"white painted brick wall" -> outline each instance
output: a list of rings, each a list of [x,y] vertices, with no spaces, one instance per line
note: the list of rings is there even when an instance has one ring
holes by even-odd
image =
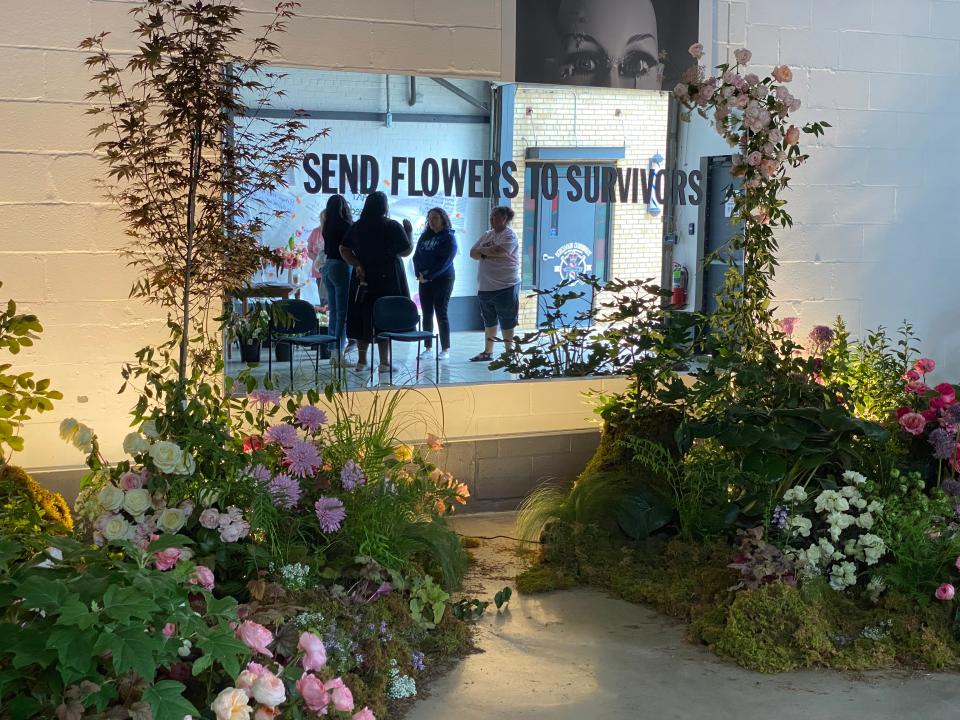
[[[794,173],[793,189],[785,195],[796,226],[780,233],[782,263],[777,272],[776,288],[782,315],[799,315],[804,335],[813,324],[831,323],[839,311],[855,333],[881,324],[895,328],[905,316],[914,323],[924,342],[924,350],[940,362],[944,380],[960,375],[960,332],[955,319],[956,272],[960,265],[960,244],[957,240],[956,170],[958,158],[954,140],[960,105],[954,90],[960,71],[960,2],[953,0],[815,0],[806,3],[777,0],[716,0],[718,21],[707,44],[720,62],[745,39],[761,72],[780,62],[793,66],[793,90],[803,101],[797,123],[824,119],[833,125],[822,140],[804,145],[811,155],[808,165]],[[699,121],[683,129],[681,166],[691,170],[702,156],[730,152],[709,127]],[[697,220],[694,208],[679,212],[678,225],[683,231],[676,258],[693,267],[696,238],[685,235],[686,224]]]

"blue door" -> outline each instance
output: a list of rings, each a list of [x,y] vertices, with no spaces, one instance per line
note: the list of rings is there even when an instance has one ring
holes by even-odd
[[[566,177],[566,166],[558,166],[558,194],[552,199],[540,198],[538,202],[536,230],[537,288],[550,289],[566,278],[575,282],[567,290],[587,292],[584,298],[565,303],[563,307],[566,323],[573,324],[576,313],[589,309],[593,299],[589,286],[578,279],[578,275],[595,275],[603,281],[607,276],[607,260],[610,230],[610,205],[599,197],[596,202],[587,202],[582,182],[578,200],[571,200],[567,193],[575,190]],[[600,166],[588,166],[582,169],[600,178]],[[540,300],[538,310],[538,324],[544,320],[544,301]]]

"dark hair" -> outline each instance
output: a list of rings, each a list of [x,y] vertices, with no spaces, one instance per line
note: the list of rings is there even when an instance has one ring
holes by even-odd
[[[505,218],[508,223],[512,221],[515,215],[514,210],[508,206],[498,206],[493,208],[492,213],[495,213]]]
[[[427,214],[428,221],[430,213],[437,213],[441,217],[443,224],[443,229],[448,230],[452,228],[452,223],[448,214],[443,208],[435,207],[429,210]],[[427,229],[429,229],[429,221],[427,224]]]
[[[389,205],[387,195],[381,191],[376,191],[367,196],[359,219],[362,221],[378,221],[386,218],[389,210]]]
[[[353,224],[352,212],[345,198],[341,195],[333,195],[327,200],[321,231],[325,236],[331,231],[337,228],[344,229]]]

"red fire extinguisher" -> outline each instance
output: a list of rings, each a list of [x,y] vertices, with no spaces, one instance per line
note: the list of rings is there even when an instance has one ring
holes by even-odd
[[[686,293],[688,280],[688,270],[682,265],[675,262],[673,264],[671,288],[671,304],[675,307],[685,307],[687,303]]]

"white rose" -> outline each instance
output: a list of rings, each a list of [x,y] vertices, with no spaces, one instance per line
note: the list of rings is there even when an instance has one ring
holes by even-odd
[[[237,542],[243,535],[244,528],[238,523],[233,523],[221,528],[220,535],[222,541],[230,543]]]
[[[286,700],[284,683],[275,675],[271,673],[264,673],[257,677],[252,686],[251,690],[254,699],[263,705],[274,708],[282,704]]]
[[[867,507],[867,511],[870,513],[875,513],[883,510],[883,503],[877,500],[872,500]]]
[[[77,420],[73,418],[66,418],[61,423],[59,429],[60,437],[66,441],[70,441],[79,428],[79,424]]]
[[[158,441],[149,449],[149,454],[158,470],[165,473],[172,474],[176,474],[181,465],[182,461],[182,451],[176,444],[168,441]]]
[[[812,522],[807,518],[800,516],[793,516],[788,519],[788,526],[795,528],[800,535],[804,537],[809,537],[812,526]]]
[[[857,525],[866,530],[870,530],[874,524],[874,518],[870,512],[866,512],[861,514],[857,520]]]
[[[152,507],[152,497],[148,490],[144,489],[135,489],[126,492],[123,502],[123,507],[130,515],[137,516],[143,515],[146,511]]]
[[[804,488],[799,486],[797,486],[787,490],[784,494],[783,499],[787,502],[804,502],[807,498],[807,494]]]
[[[193,475],[196,469],[196,464],[194,458],[190,454],[185,452],[183,455],[181,464],[177,474],[186,475],[188,476]]]
[[[132,432],[125,436],[123,443],[123,448],[124,452],[131,456],[135,456],[147,452],[150,448],[150,444],[148,440],[138,433]]]
[[[843,477],[844,479],[857,485],[863,484],[866,480],[865,476],[857,472],[850,470],[843,472]]]
[[[148,438],[154,440],[159,439],[159,434],[157,430],[156,425],[153,420],[145,420],[141,426],[141,432]]]
[[[120,509],[124,505],[124,492],[112,484],[108,484],[100,490],[97,497],[99,505],[105,510],[114,512]]]
[[[81,423],[72,436],[72,443],[77,449],[88,453],[92,451],[92,445],[94,437],[93,431]]]
[[[185,523],[186,519],[183,511],[178,508],[167,508],[162,512],[157,520],[157,528],[165,532],[175,533],[182,529]]]
[[[102,534],[107,541],[116,541],[126,538],[131,528],[128,522],[121,515],[114,515],[108,520],[103,529]]]

